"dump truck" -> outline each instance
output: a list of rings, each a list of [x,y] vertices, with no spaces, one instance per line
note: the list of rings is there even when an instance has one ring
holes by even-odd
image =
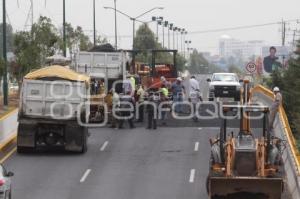
[[[63,66],[54,65],[54,66],[45,67],[30,73],[25,76],[23,80],[20,96],[20,103],[18,119],[19,123],[17,135],[17,150],[19,153],[43,149],[62,149],[68,151],[85,153],[87,150],[87,138],[88,134],[87,127],[81,125],[80,120],[83,124],[87,120],[89,113],[89,100],[88,96],[90,91],[89,86],[90,78],[84,75],[75,72]]]
[[[128,67],[127,57],[125,52],[103,49],[99,45],[100,49],[96,49],[89,51],[81,51],[77,53],[75,60],[73,64],[76,72],[89,76],[91,78],[90,85],[90,92],[91,96],[90,101],[91,101],[90,108],[90,116],[89,121],[92,123],[102,123],[105,119],[105,97],[108,91],[114,86],[114,82],[118,80],[122,80],[126,78],[126,66]]]
[[[251,103],[251,92],[247,92],[248,84],[244,81],[243,96],[241,105],[224,105],[222,109],[225,116],[233,116],[239,115],[240,124],[240,128],[237,134],[233,132],[229,133],[227,129],[227,121],[226,117],[223,120],[218,137],[210,140],[211,146],[211,154],[209,172],[207,179],[207,190],[210,199],[280,199],[282,194],[284,185],[283,180],[284,176],[282,160],[281,156],[284,149],[284,141],[279,138],[274,137],[268,127],[268,118],[269,108],[267,107]],[[250,118],[254,116],[261,116],[261,122],[262,128],[261,132],[254,133],[254,127],[251,127],[251,123]]]

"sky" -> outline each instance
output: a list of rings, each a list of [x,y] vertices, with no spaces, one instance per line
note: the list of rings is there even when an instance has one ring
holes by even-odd
[[[299,23],[295,22],[290,22],[287,26],[288,30],[287,35],[287,43],[292,40],[292,31],[296,28],[300,29],[300,0],[193,0],[117,0],[117,8],[131,16],[135,17],[148,10],[154,7],[160,6],[165,8],[162,10],[155,10],[139,19],[145,21],[150,21],[152,16],[162,16],[167,20],[173,23],[178,27],[184,28],[190,33],[186,36],[186,40],[192,40],[190,47],[195,48],[199,51],[207,51],[214,54],[218,53],[218,44],[219,38],[223,35],[228,35],[234,38],[242,40],[264,40],[270,45],[280,45],[281,41],[280,24],[233,31],[223,31],[211,33],[204,33],[200,34],[194,32],[216,29],[220,29],[251,25],[279,22],[283,19],[288,20],[299,19]],[[93,11],[92,13],[93,0],[66,0],[66,21],[74,26],[81,26],[91,37],[93,26]],[[114,0],[96,0],[96,25],[97,33],[106,38],[114,45],[114,11],[102,8],[105,6],[113,6]],[[62,26],[63,11],[62,8],[62,0],[32,0],[34,8],[34,22],[41,15],[47,16],[51,18],[56,26]],[[30,6],[30,0],[6,0],[8,17],[8,22],[12,24],[14,30],[24,30],[27,16]],[[118,28],[118,47],[124,49],[129,49],[132,45],[132,22],[127,18],[118,14],[117,18]],[[156,33],[156,23],[149,23],[150,28]],[[162,38],[162,30],[160,29],[160,38]]]

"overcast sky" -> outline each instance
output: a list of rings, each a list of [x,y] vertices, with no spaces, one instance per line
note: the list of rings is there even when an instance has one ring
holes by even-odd
[[[300,0],[117,0],[117,8],[132,16],[137,16],[145,11],[157,6],[163,6],[164,10],[157,10],[141,18],[141,20],[150,21],[152,16],[162,16],[179,27],[186,28],[188,32],[235,27],[239,26],[261,24],[280,21],[283,20],[300,19]],[[265,40],[268,44],[273,45],[280,44],[281,40],[280,25],[269,26],[242,30],[234,31],[224,31],[215,33],[195,34],[189,34],[186,38],[192,41],[191,47],[197,48],[200,51],[209,51],[217,54],[219,36],[226,34],[238,39],[245,40]],[[93,26],[92,17],[92,5],[93,0],[66,0],[66,20],[74,26],[79,25],[90,34]],[[97,32],[102,35],[107,37],[110,42],[114,43],[114,16],[112,10],[105,10],[102,6],[113,6],[113,0],[96,0],[96,16]],[[41,15],[45,15],[51,18],[56,26],[61,26],[62,22],[62,0],[33,0],[34,4],[34,21]],[[30,0],[6,0],[9,20],[15,30],[23,30],[25,25],[26,18],[30,5]],[[132,39],[128,36],[132,35],[132,22],[124,16],[118,15],[118,24],[119,48],[131,48]],[[293,22],[288,25],[292,30],[298,26],[300,30],[300,23]],[[150,26],[153,31],[156,32],[156,26],[153,22]],[[288,32],[288,41],[292,41],[292,32]]]

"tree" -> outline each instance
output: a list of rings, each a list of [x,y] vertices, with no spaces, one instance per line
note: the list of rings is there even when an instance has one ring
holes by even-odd
[[[161,45],[156,40],[155,35],[152,30],[151,30],[147,24],[142,24],[139,28],[134,39],[134,49],[137,50],[142,50],[143,52],[137,55],[136,58],[137,61],[146,63],[150,63],[152,62],[151,57],[151,55],[148,50],[157,49],[163,49]],[[171,53],[165,52],[160,52],[162,53],[157,53],[156,58],[156,62],[158,63],[171,64],[173,63],[173,57]],[[178,54],[177,54],[176,58],[177,68],[178,71],[183,71],[185,68],[186,60],[182,55]]]
[[[203,55],[196,50],[193,50],[193,51],[190,56],[190,62],[189,69],[190,73],[206,73],[208,72],[209,62],[205,59]]]
[[[12,64],[11,72],[19,82],[22,80],[22,77],[33,69],[41,67],[44,64],[47,57],[52,55],[59,50],[59,37],[56,29],[49,18],[41,16],[37,22],[33,25],[30,31],[20,31],[15,34],[14,43],[15,52],[16,58],[16,62]]]
[[[300,76],[299,78],[300,70],[300,41],[298,41],[298,46],[296,51],[295,52],[296,57],[291,59],[290,58],[288,69],[284,72],[283,76],[282,74],[273,75],[276,74],[276,70],[272,75],[273,83],[275,83],[274,86],[279,86],[282,91],[282,92],[284,99],[284,106],[287,112],[290,123],[294,133],[299,137],[300,135]]]

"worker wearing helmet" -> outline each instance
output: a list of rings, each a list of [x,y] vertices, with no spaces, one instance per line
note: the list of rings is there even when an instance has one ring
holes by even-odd
[[[181,77],[179,77],[176,79],[176,83],[175,81],[172,86],[173,102],[178,103],[175,107],[175,112],[178,113],[183,113],[183,109],[182,104],[179,104],[184,101],[183,100],[183,99],[185,92],[185,88],[182,82],[183,81]]]
[[[280,106],[282,103],[282,96],[280,92],[280,89],[278,87],[274,87],[273,90],[274,95],[274,99],[270,108],[269,126],[269,128],[272,130],[274,127],[274,122]]]

